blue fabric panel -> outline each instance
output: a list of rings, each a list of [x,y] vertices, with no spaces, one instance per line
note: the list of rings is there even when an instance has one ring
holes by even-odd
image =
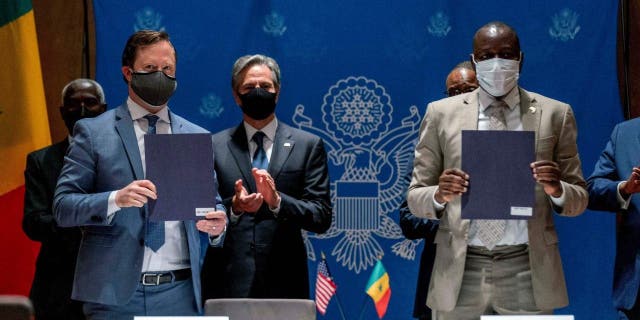
[[[386,319],[406,319],[411,318],[422,240],[405,240],[398,225],[398,209],[404,196],[420,122],[427,102],[444,97],[445,77],[454,65],[470,56],[474,32],[488,21],[501,20],[514,27],[519,34],[524,58],[520,84],[523,88],[572,104],[579,128],[578,141],[585,175],[589,175],[614,125],[623,119],[618,95],[615,54],[617,1],[574,0],[502,1],[452,1],[448,0],[354,1],[335,0],[315,1],[274,0],[270,1],[196,1],[192,0],[122,1],[94,0],[97,35],[97,79],[104,87],[110,107],[118,105],[126,99],[127,91],[121,72],[121,53],[128,36],[139,28],[161,29],[169,32],[178,54],[178,90],[169,103],[172,110],[213,132],[237,125],[242,113],[234,102],[230,87],[231,66],[239,56],[251,53],[263,53],[276,58],[282,70],[282,90],[276,112],[280,120],[324,137],[329,154],[334,213],[338,222],[324,235],[307,234],[309,253],[310,278],[314,283],[321,250],[327,255],[327,262],[338,286],[338,296],[347,319],[376,319],[373,302],[363,291],[378,256],[383,255],[383,262],[391,280],[392,295]],[[576,315],[576,319],[613,319],[615,315],[611,302],[612,267],[615,244],[615,218],[614,214],[588,212],[577,218],[556,217],[571,305],[555,313]],[[322,319],[341,319],[335,296]],[[339,186],[359,189],[337,192]]]

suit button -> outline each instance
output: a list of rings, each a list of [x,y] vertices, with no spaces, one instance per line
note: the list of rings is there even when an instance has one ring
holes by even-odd
[[[91,221],[96,222],[101,222],[104,220],[99,216],[93,215],[95,216],[91,216]]]
[[[255,249],[255,244],[254,243],[250,243],[250,249],[253,249],[251,250]]]
[[[144,239],[139,239],[139,242],[140,246],[144,246]]]

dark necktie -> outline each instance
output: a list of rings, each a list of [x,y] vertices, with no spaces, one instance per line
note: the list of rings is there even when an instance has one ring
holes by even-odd
[[[506,227],[506,220],[473,220],[470,228],[477,228],[477,236],[488,249],[492,250],[499,241],[503,238]],[[490,105],[485,111],[485,113],[489,118],[489,130],[507,130],[505,113],[508,111],[508,106],[504,101],[498,100]]]
[[[147,227],[145,241],[147,247],[148,247],[155,252],[164,244],[165,236],[165,231],[164,229],[165,225],[164,221],[150,221],[147,216]],[[158,116],[150,114],[143,117],[148,120],[148,127],[147,134],[156,134],[156,124],[159,118]]]
[[[258,131],[253,135],[252,140],[257,144],[257,148],[254,154],[252,161],[252,166],[259,169],[268,169],[268,161],[266,153],[263,146],[263,143],[265,135],[262,131]]]

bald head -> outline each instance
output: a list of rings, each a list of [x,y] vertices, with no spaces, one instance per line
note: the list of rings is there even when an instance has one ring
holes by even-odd
[[[62,105],[60,108],[61,115],[70,133],[72,133],[76,121],[83,118],[94,117],[106,111],[106,107],[104,91],[99,83],[90,79],[79,78],[70,82],[62,89]]]
[[[473,54],[476,62],[486,60],[493,58],[500,58],[514,60],[520,60],[520,45],[518,36],[514,29],[507,25],[501,22],[491,22],[478,29],[473,38]]]
[[[89,92],[99,99],[99,103],[105,103],[105,97],[103,89],[99,83],[91,79],[81,78],[70,81],[63,89],[62,92],[63,105],[65,103],[65,99],[69,98],[79,91]]]
[[[446,87],[447,95],[451,97],[460,94],[473,91],[478,87],[478,83],[475,72],[471,64],[467,62],[468,63],[460,63],[451,71],[447,77],[446,82]]]

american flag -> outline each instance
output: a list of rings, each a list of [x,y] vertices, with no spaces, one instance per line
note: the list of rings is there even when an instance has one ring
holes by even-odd
[[[337,286],[330,276],[328,268],[325,259],[323,258],[318,265],[317,277],[316,282],[315,298],[317,310],[323,315],[325,315],[327,307],[332,297],[335,293],[337,289]]]

